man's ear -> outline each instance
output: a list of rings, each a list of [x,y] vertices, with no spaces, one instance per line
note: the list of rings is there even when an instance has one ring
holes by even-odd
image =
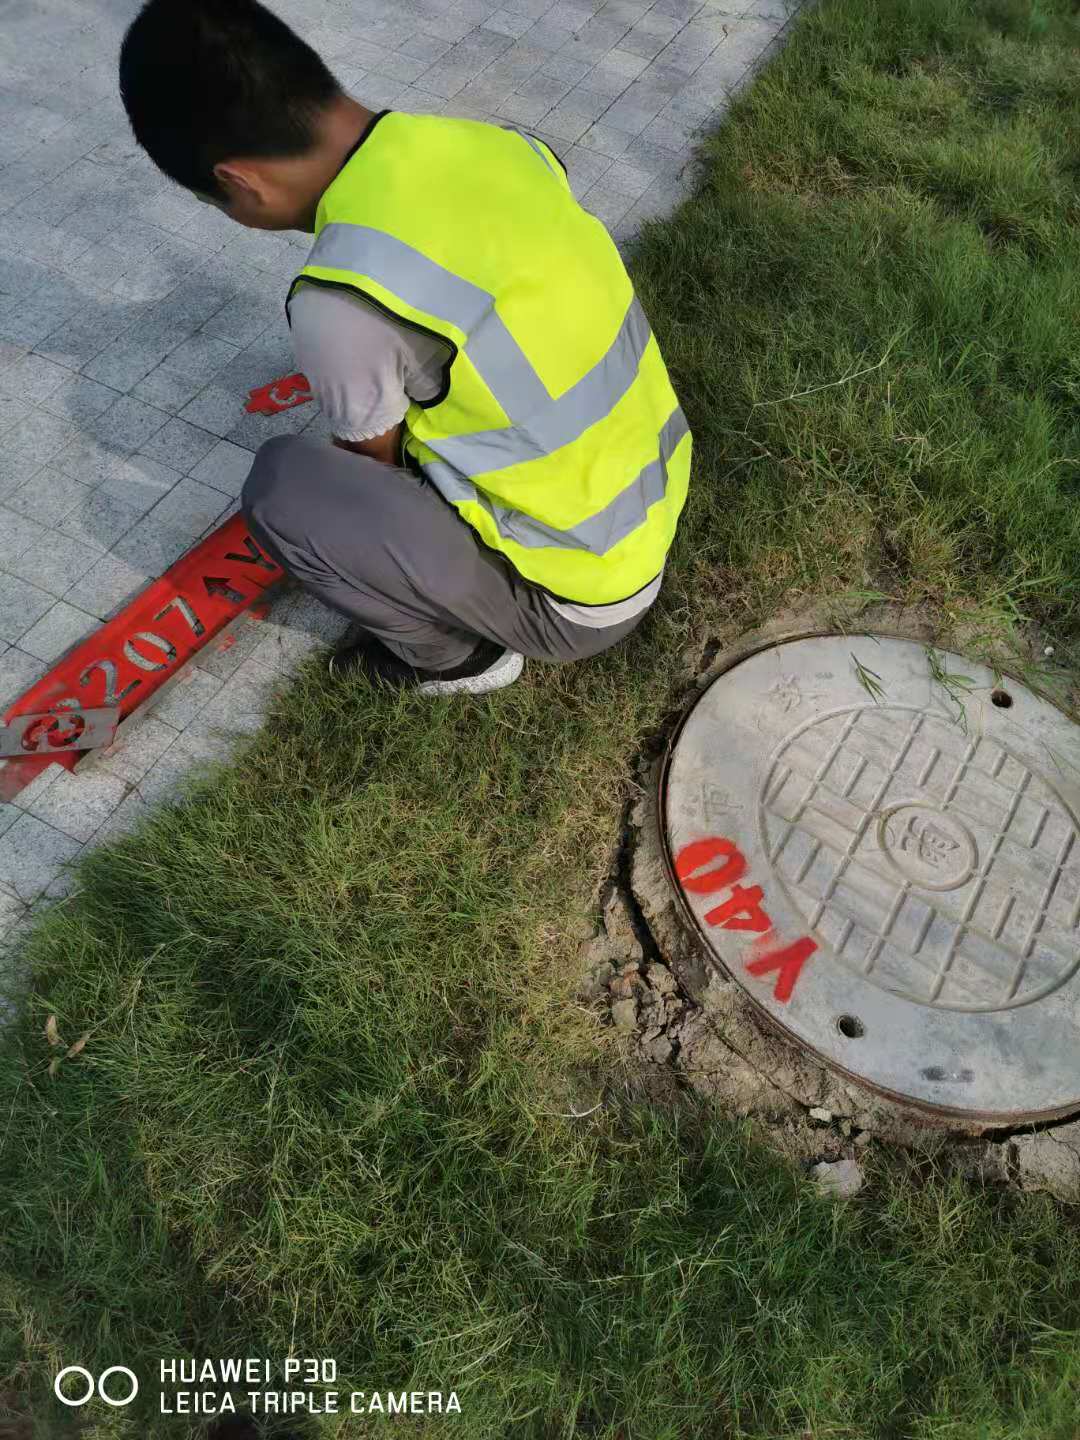
[[[242,161],[227,161],[216,163],[212,171],[218,183],[230,201],[235,197],[261,204],[264,197],[257,172]]]

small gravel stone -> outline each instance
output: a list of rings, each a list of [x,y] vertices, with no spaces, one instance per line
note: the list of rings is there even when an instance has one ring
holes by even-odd
[[[625,1031],[633,1031],[637,1025],[637,1004],[633,997],[614,1001],[611,1009],[612,1019],[616,1028]]]
[[[832,1111],[821,1107],[814,1107],[809,1110],[809,1119],[814,1123],[826,1125],[832,1122]]]
[[[863,1172],[854,1160],[842,1159],[835,1162],[823,1162],[816,1165],[810,1171],[811,1178],[816,1182],[822,1193],[832,1198],[848,1198],[859,1192],[865,1183]]]

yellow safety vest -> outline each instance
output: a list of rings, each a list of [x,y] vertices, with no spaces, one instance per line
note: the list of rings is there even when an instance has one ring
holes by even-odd
[[[661,572],[688,489],[692,439],[659,350],[616,246],[601,223],[576,203],[562,164],[546,144],[514,127],[451,117],[384,111],[375,120],[319,202],[313,250],[289,292],[306,283],[349,288],[400,322],[448,342],[449,355],[440,392],[431,400],[412,403],[405,417],[401,462],[427,478],[488,546],[504,555],[525,579],[559,599],[592,605],[618,602],[645,587]]]

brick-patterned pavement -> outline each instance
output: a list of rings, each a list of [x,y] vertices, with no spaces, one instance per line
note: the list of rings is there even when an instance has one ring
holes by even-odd
[[[295,369],[282,307],[286,285],[302,264],[311,237],[245,231],[163,179],[130,137],[117,89],[117,49],[139,0],[19,0],[4,10],[0,47],[0,704],[4,707],[234,510],[255,447],[274,433],[324,431],[312,404],[269,417],[245,413],[249,390]],[[455,114],[519,124],[548,140],[565,161],[578,198],[625,244],[644,219],[670,211],[690,189],[695,135],[719,122],[731,95],[776,44],[796,0],[378,0],[276,0],[275,9],[321,52],[347,89],[369,107]],[[16,935],[36,908],[71,889],[70,863],[84,847],[124,831],[203,760],[226,756],[238,736],[259,727],[267,697],[310,646],[338,639],[346,622],[295,589],[278,597],[265,620],[244,619],[204,651],[126,723],[114,744],[83,759],[73,774],[54,764],[0,811],[0,937]]]

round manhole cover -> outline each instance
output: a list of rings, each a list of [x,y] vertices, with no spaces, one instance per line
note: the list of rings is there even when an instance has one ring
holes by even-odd
[[[677,732],[665,770],[662,809],[668,865],[686,907],[716,959],[775,1020],[828,1061],[874,1087],[922,1105],[1005,1123],[1080,1109],[1080,728],[1024,687],[969,661],[904,640],[863,635],[797,639],[757,652],[721,676],[696,704]]]

